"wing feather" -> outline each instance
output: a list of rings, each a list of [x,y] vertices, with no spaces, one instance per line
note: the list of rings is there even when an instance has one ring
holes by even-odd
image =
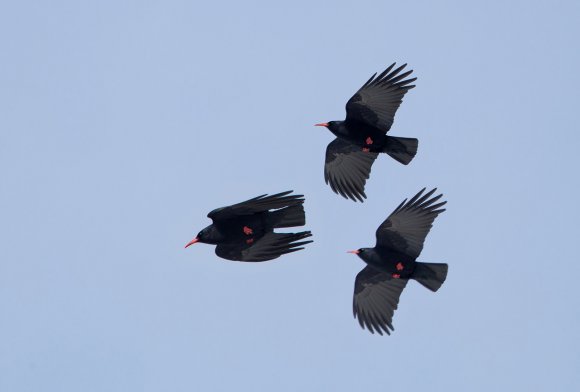
[[[412,70],[399,74],[406,66],[406,63],[392,71],[396,63],[394,63],[376,77],[376,73],[353,95],[346,105],[346,121],[353,121],[362,122],[386,132],[390,129],[393,123],[396,112],[402,102],[402,100],[407,91],[415,87],[412,83],[417,78],[404,79],[413,73]]]
[[[261,195],[245,201],[229,206],[218,208],[210,212],[207,216],[213,220],[223,220],[241,216],[252,215],[256,213],[264,212],[274,209],[278,209],[303,203],[304,199],[303,195],[289,195],[294,191],[288,191],[268,196],[267,194]]]
[[[442,196],[442,194],[431,197],[436,190],[436,188],[423,195],[425,187],[408,201],[403,201],[389,216],[379,227],[376,232],[377,243],[376,246],[388,248],[408,255],[416,259],[422,251],[424,241],[431,228],[434,221],[438,215],[444,211],[441,207],[445,205],[446,201],[436,203]]]
[[[372,152],[364,152],[360,147],[338,138],[337,138],[327,146],[324,172],[325,180],[334,192],[354,201],[358,201],[362,202],[366,195],[364,191],[366,181],[369,177],[372,165],[379,154]]]
[[[266,234],[254,243],[250,245],[241,242],[221,244],[217,245],[215,251],[216,255],[225,259],[237,261],[256,262],[271,260],[279,257],[282,255],[298,251],[304,249],[303,245],[314,242],[310,240],[302,241],[304,239],[312,236],[310,231],[295,233],[277,233],[271,232]]]
[[[360,326],[367,329],[372,333],[376,332],[381,335],[384,333],[390,334],[394,329],[392,322],[392,318],[396,309],[397,309],[400,295],[407,283],[407,279],[394,279],[387,273],[378,271],[368,265],[356,276],[353,303],[353,316],[358,319]]]

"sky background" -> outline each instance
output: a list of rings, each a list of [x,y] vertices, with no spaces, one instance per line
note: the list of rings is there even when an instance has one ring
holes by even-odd
[[[577,1],[401,2],[384,1],[306,2],[98,1],[2,1],[0,11],[0,391],[313,391],[410,390],[414,391],[575,390],[580,389],[580,261],[574,247],[578,241],[580,51],[578,47],[580,6]],[[344,251],[374,244],[374,230],[399,203],[423,187],[437,186],[448,201],[447,211],[437,218],[419,260],[449,263],[448,281],[435,295],[413,281],[402,294],[392,336],[370,335],[351,317],[353,280],[364,263]],[[420,139],[418,155],[407,168],[384,155],[374,165],[364,205],[335,196],[323,180],[324,152],[333,135],[313,123],[343,119],[345,102],[370,76],[395,61],[409,64],[418,80],[398,111],[391,134]],[[182,246],[211,221],[205,215],[214,208],[290,188],[306,195],[307,226],[316,240],[306,250],[266,263],[238,263],[219,259],[208,245]]]

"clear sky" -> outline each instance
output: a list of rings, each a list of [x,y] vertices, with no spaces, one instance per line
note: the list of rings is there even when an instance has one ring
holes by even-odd
[[[580,52],[578,48],[580,5],[577,1],[335,2],[57,1],[3,1],[0,8],[0,391],[357,391],[368,390],[491,391],[495,390],[570,391],[580,389],[580,261],[574,247],[578,240]],[[424,187],[438,187],[448,200],[447,211],[437,219],[419,260],[449,263],[448,281],[435,295],[413,281],[406,287],[394,318],[395,334],[381,337],[360,329],[351,312],[354,279],[364,262],[344,251],[374,244],[375,227],[404,199]],[[408,168],[383,155],[374,165],[364,204],[350,202],[332,193],[323,180],[324,152],[333,135],[313,123],[344,119],[344,103],[370,76],[394,61],[409,63],[418,79],[397,113],[391,134],[420,139],[418,155]],[[256,196],[290,189],[306,195],[307,226],[316,240],[304,251],[262,264],[228,262],[216,257],[212,246],[182,247],[210,220],[204,216],[214,208]]]

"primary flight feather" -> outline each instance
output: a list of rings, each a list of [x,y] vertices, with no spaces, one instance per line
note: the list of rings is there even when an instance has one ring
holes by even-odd
[[[439,263],[425,263],[416,261],[422,250],[425,239],[436,217],[446,209],[441,208],[446,202],[438,202],[442,195],[432,197],[436,188],[424,194],[424,188],[408,201],[404,200],[376,230],[376,245],[372,248],[362,248],[349,252],[357,255],[368,265],[356,276],[353,301],[353,312],[362,327],[373,333],[389,334],[394,330],[392,319],[399,302],[399,298],[409,279],[413,279],[432,291],[437,291],[446,279],[448,268],[447,264]]]
[[[332,121],[315,125],[325,127],[331,131],[337,138],[327,146],[324,171],[325,180],[334,192],[354,201],[362,201],[367,197],[364,190],[365,184],[370,175],[372,165],[380,153],[386,153],[399,162],[406,165],[413,159],[416,154],[418,146],[418,140],[414,138],[395,137],[387,135],[393,123],[395,114],[405,94],[415,86],[411,84],[417,78],[407,78],[413,71],[402,72],[406,64],[394,69],[395,62],[379,75],[374,74],[350,99],[346,105],[346,117],[344,121]]]
[[[260,262],[274,259],[286,254],[302,250],[304,245],[313,241],[304,239],[311,237],[311,231],[306,231],[295,233],[280,233],[274,232],[274,228],[285,228],[305,225],[305,214],[303,206],[304,200],[303,195],[291,195],[292,191],[288,191],[268,196],[266,194],[229,206],[218,208],[210,212],[207,216],[213,220],[212,224],[201,230],[195,238],[187,244],[186,248],[198,242],[216,245],[215,254],[224,259],[249,262]]]

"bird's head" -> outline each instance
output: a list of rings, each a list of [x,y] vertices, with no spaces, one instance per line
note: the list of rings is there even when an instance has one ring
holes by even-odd
[[[361,259],[366,260],[366,256],[370,256],[369,251],[372,248],[360,248],[356,250],[347,251],[347,253],[350,253],[355,254],[361,258]]]
[[[216,244],[217,240],[216,235],[217,235],[216,231],[213,226],[214,225],[210,225],[199,232],[196,237],[186,244],[185,248],[186,248],[198,242],[202,243],[211,244]]]
[[[339,121],[332,121],[328,122],[315,124],[315,126],[320,126],[325,127],[331,131],[337,130],[340,125],[343,122]]]

